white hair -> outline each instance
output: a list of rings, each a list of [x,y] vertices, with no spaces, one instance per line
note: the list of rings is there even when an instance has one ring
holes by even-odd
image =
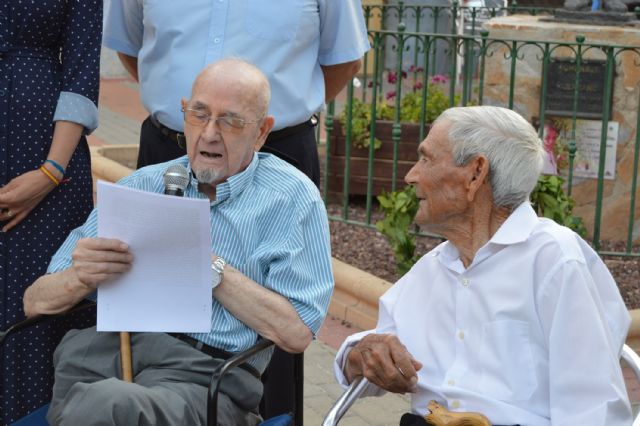
[[[448,139],[451,146],[455,164],[460,167],[479,155],[484,155],[489,161],[489,177],[495,205],[512,209],[528,199],[536,184],[543,167],[544,151],[543,145],[534,128],[520,114],[505,108],[490,106],[474,106],[472,107],[454,107],[443,112],[433,124],[445,121],[449,123]]]
[[[211,168],[205,168],[201,169],[192,169],[199,183],[208,184],[212,184],[219,179],[221,174],[220,170],[218,170]]]

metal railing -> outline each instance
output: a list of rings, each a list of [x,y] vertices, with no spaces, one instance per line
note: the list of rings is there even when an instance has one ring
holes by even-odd
[[[589,187],[590,180],[574,177],[577,147],[576,141],[579,119],[584,116],[581,108],[590,95],[581,83],[589,69],[587,65],[596,59],[602,68],[601,95],[599,150],[594,196],[589,202],[594,204],[592,225],[589,230],[592,245],[603,255],[640,256],[640,249],[633,244],[634,228],[639,218],[635,217],[640,135],[636,130],[640,121],[640,91],[634,88],[635,121],[628,131],[636,135],[626,146],[621,146],[632,159],[631,174],[626,179],[626,187],[622,179],[615,180],[616,191],[622,191],[629,194],[627,230],[622,249],[602,250],[602,227],[606,188],[615,184],[605,180],[606,149],[612,114],[615,70],[623,61],[629,66],[640,68],[640,47],[591,43],[579,35],[574,42],[506,39],[491,37],[487,31],[470,31],[467,35],[455,30],[461,9],[455,4],[449,9],[437,6],[404,6],[401,1],[399,5],[365,6],[365,15],[370,21],[377,13],[381,19],[395,13],[400,22],[396,30],[369,30],[372,49],[365,55],[365,62],[373,64],[368,75],[362,76],[360,88],[349,83],[343,109],[330,103],[324,121],[326,132],[326,153],[323,188],[326,202],[337,195],[342,205],[341,214],[329,218],[364,226],[374,227],[372,216],[375,197],[380,191],[379,185],[374,179],[374,171],[382,161],[392,168],[383,185],[386,190],[399,190],[407,161],[399,148],[412,143],[415,162],[417,147],[428,131],[428,117],[434,108],[431,104],[436,97],[446,99],[446,106],[493,104],[513,108],[531,100],[521,98],[530,95],[516,88],[524,70],[538,69],[539,103],[531,115],[537,117],[540,137],[550,115],[548,101],[550,94],[549,67],[559,61],[567,63],[573,71],[573,87],[567,90],[573,94],[563,115],[568,117],[565,176],[567,193],[571,194],[576,188]],[[406,31],[402,19],[410,14],[418,21],[428,12],[430,17],[450,14],[453,32],[445,34]],[[365,141],[359,141],[367,147],[355,147],[357,137],[363,133],[361,114],[363,110],[371,117],[380,116],[383,109],[389,114],[391,132],[382,145],[390,143],[390,158],[381,160],[382,150],[375,149],[380,137],[380,121],[370,119],[363,128],[368,134]],[[503,84],[504,99],[488,96],[487,68],[508,70],[508,81]],[[355,184],[361,188],[355,192],[365,199],[366,215],[364,219],[350,219],[348,206]],[[417,133],[407,136],[401,111],[407,109],[405,100],[412,97],[415,102],[412,107],[417,118]],[[445,78],[435,75],[433,61],[442,59]],[[331,146],[340,138],[332,137],[337,131],[344,135],[344,147]],[[394,56],[393,67],[385,67],[384,59],[390,51]],[[335,120],[336,109],[342,109],[343,122]],[[531,15],[550,11],[528,8]],[[367,156],[356,159],[354,151]],[[360,174],[360,182],[353,180]],[[510,11],[513,7],[498,9]],[[360,172],[354,173],[356,164]]]

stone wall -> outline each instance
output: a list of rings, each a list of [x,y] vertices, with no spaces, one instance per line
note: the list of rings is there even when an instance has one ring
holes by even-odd
[[[616,158],[616,180],[605,180],[601,232],[601,239],[623,240],[627,237],[635,140],[640,87],[640,57],[630,51],[617,57],[613,87],[612,120],[620,124]],[[492,39],[554,41],[575,43],[577,34],[585,36],[585,44],[596,43],[630,46],[640,46],[640,29],[629,27],[610,27],[549,22],[544,22],[542,17],[516,15],[495,18],[484,25]],[[514,109],[531,121],[539,117],[542,67],[542,49],[534,46],[525,46],[520,49],[515,72]],[[487,59],[483,103],[504,106],[508,104],[511,59],[505,57],[509,50],[504,46],[492,48],[492,53]],[[592,232],[594,220],[597,180],[574,178],[573,195],[577,203],[575,213],[584,219],[588,230]],[[640,187],[636,193],[635,223],[633,235],[635,241],[640,243]],[[585,51],[584,59],[607,59],[602,50],[592,48]],[[566,48],[554,50],[553,57],[567,58],[575,56]]]

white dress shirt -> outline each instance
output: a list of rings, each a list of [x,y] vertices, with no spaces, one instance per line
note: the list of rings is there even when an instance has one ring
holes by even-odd
[[[432,398],[453,411],[471,411],[484,413],[493,424],[532,426],[555,425],[578,426],[631,425],[631,411],[618,359],[631,320],[613,278],[596,253],[574,232],[547,219],[538,218],[529,203],[523,203],[506,220],[491,239],[477,253],[468,268],[464,267],[457,250],[450,242],[444,242],[421,258],[412,269],[380,298],[377,328],[350,336],[341,347],[334,366],[336,376],[341,385],[347,385],[343,371],[349,349],[369,332],[395,334],[414,357],[425,365],[418,373],[418,392],[412,395],[412,412],[424,415]],[[371,384],[365,394],[379,395],[385,392]]]

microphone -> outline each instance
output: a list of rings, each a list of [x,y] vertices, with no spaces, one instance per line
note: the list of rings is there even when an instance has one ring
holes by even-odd
[[[184,195],[184,191],[189,181],[189,175],[187,169],[181,165],[177,164],[169,167],[164,173],[163,178],[165,188],[164,190],[164,194],[182,197]]]

